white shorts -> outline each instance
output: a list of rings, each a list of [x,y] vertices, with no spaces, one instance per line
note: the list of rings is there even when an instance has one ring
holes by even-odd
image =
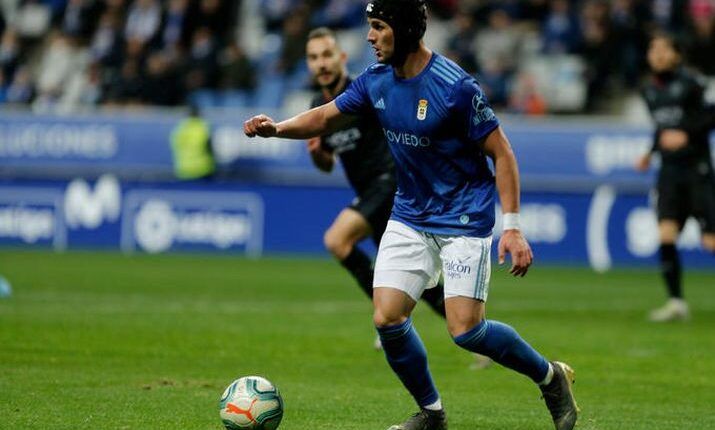
[[[387,287],[401,290],[417,301],[425,289],[434,287],[443,273],[445,298],[460,296],[486,301],[488,294],[491,267],[490,256],[492,237],[482,238],[474,237],[441,235],[419,232],[395,220],[390,220],[380,242],[374,273],[373,288]]]

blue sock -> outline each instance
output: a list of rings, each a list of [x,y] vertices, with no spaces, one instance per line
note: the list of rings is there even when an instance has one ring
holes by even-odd
[[[548,372],[549,365],[547,360],[535,350],[524,340],[519,335],[512,327],[497,321],[489,321],[485,319],[469,331],[454,338],[456,344],[467,350],[487,356],[502,365],[530,377],[534,382],[539,383],[544,380]]]
[[[428,367],[426,350],[417,332],[413,327],[411,317],[399,325],[377,328],[377,329],[388,363],[421,408],[434,403],[440,398],[433,381]]]

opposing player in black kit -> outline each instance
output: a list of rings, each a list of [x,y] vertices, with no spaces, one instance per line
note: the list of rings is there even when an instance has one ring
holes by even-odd
[[[334,167],[336,155],[340,159],[349,183],[357,196],[350,206],[342,210],[324,235],[324,245],[342,265],[350,272],[367,295],[372,298],[373,271],[371,259],[356,244],[370,236],[378,246],[391,214],[396,185],[394,173],[394,163],[382,131],[375,115],[355,117],[353,122],[341,130],[331,134],[310,139],[307,144],[312,159],[317,168],[330,173]],[[346,89],[351,82],[346,69],[347,55],[340,49],[333,31],[323,27],[310,31],[306,48],[307,64],[314,79],[321,89],[312,102],[311,107],[316,107],[331,101]],[[443,288],[441,284],[427,291],[421,297],[443,318],[445,313]]]
[[[640,172],[649,169],[651,156],[656,152],[660,155],[662,163],[657,182],[658,199],[657,208],[659,226],[661,270],[668,290],[669,299],[665,305],[651,312],[650,320],[658,322],[689,319],[689,308],[683,297],[681,283],[681,266],[676,244],[677,239],[688,217],[694,217],[701,226],[703,248],[715,254],[715,182],[709,143],[709,133],[715,124],[713,110],[704,100],[704,86],[697,75],[683,67],[680,50],[675,40],[668,35],[660,34],[652,38],[648,52],[648,61],[653,73],[652,79],[645,88],[643,94],[656,126],[652,150],[640,158],[636,167]]]

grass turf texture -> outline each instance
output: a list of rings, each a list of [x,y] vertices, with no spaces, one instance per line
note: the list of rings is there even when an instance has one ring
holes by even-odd
[[[0,272],[13,284],[14,296],[0,300],[0,429],[221,429],[217,408],[220,393],[235,377],[253,374],[263,375],[279,386],[287,405],[281,430],[351,429],[382,430],[403,419],[416,408],[389,369],[381,353],[372,350],[373,333],[370,305],[348,275],[331,260],[297,259],[268,259],[256,261],[220,256],[126,256],[108,253],[73,253],[61,255],[38,251],[0,250]],[[687,273],[684,286],[695,311],[692,323],[656,325],[645,322],[646,310],[662,303],[663,293],[656,271],[616,271],[600,276],[585,269],[535,268],[523,279],[509,278],[504,268],[494,269],[488,317],[508,322],[548,357],[565,360],[577,370],[576,396],[583,411],[578,429],[715,429],[712,407],[715,402],[715,335],[715,273]],[[429,351],[431,367],[449,414],[450,429],[551,430],[552,425],[537,389],[526,378],[495,365],[483,371],[469,371],[471,356],[451,343],[443,322],[421,304],[415,314],[416,325]]]

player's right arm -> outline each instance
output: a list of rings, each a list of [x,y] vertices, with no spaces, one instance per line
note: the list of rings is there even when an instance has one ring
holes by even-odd
[[[482,140],[482,150],[493,160],[496,185],[504,216],[510,213],[512,217],[519,213],[520,203],[520,185],[518,165],[510,144],[501,127],[497,127]],[[498,245],[498,264],[503,264],[507,253],[511,254],[512,264],[510,271],[514,276],[525,276],[533,261],[533,253],[526,239],[518,228],[507,228],[506,224]]]
[[[653,133],[651,146],[648,151],[639,156],[633,166],[636,171],[643,172],[647,171],[650,167],[652,157],[654,153],[658,152],[660,135],[661,130],[658,126]],[[644,87],[641,91],[641,97],[652,117],[654,106],[653,107],[654,97],[650,94],[654,91],[649,87]]]
[[[292,139],[308,139],[313,137],[332,133],[348,125],[351,120],[350,116],[342,113],[336,106],[335,101],[331,102],[304,112],[286,120],[277,123],[271,118],[263,114],[255,116],[244,122],[244,133],[249,137],[276,137]]]
[[[520,187],[518,166],[510,144],[484,94],[478,84],[472,79],[465,79],[461,83],[455,96],[455,106],[466,127],[466,139],[477,144],[480,151],[490,157],[493,161],[496,186],[505,219],[507,215],[513,220],[517,220],[520,207]],[[515,276],[525,276],[533,261],[533,253],[528,243],[521,232],[517,221],[510,224],[505,223],[505,228],[498,245],[499,259],[499,264],[503,264],[507,253],[511,255],[512,266],[509,272]]]
[[[660,130],[655,130],[652,140],[652,144],[650,150],[642,155],[638,158],[635,164],[635,170],[639,172],[643,172],[647,171],[650,167],[651,159],[654,153],[658,152],[658,144],[660,137]]]

